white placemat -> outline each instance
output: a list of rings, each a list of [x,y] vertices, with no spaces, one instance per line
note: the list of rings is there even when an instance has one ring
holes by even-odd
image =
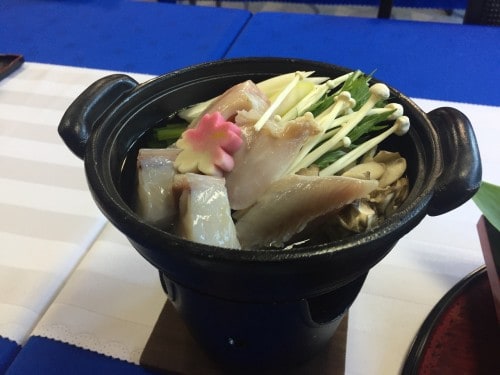
[[[161,288],[158,271],[141,257],[131,246],[124,236],[109,223],[81,262],[32,334],[55,339],[137,364],[154,325],[166,300],[166,296]]]
[[[25,63],[20,69],[0,82],[0,209],[2,213],[0,223],[0,336],[22,344],[53,300],[66,280],[102,229],[106,222],[92,200],[86,184],[82,162],[67,149],[57,134],[57,126],[65,110],[81,91],[97,79],[111,73],[103,71],[30,63]],[[147,76],[135,75],[136,79],[145,80]]]

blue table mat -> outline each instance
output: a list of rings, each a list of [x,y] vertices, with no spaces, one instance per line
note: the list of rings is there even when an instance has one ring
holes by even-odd
[[[27,61],[150,74],[161,74],[193,64],[222,58],[251,15],[248,11],[242,10],[205,7],[197,7],[151,2],[139,2],[123,0],[87,1],[38,0],[0,0],[0,53],[16,53],[24,55]]]
[[[254,15],[230,49],[226,57],[264,56],[293,57],[322,61],[370,73],[376,70],[374,76],[409,96],[432,99],[492,105],[500,105],[500,91],[498,87],[500,80],[500,27],[393,20],[301,14],[261,13]]]
[[[77,375],[100,374],[141,375],[154,374],[140,366],[77,347],[54,340],[37,336],[32,336],[28,340],[12,363],[5,374],[10,375],[43,374],[66,374]]]
[[[19,351],[21,350],[21,346],[15,342],[6,338],[0,336],[0,374],[3,374],[10,365],[15,358]]]

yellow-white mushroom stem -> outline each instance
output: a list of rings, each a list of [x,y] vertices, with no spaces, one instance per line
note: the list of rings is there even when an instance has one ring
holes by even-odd
[[[385,107],[381,108],[373,108],[367,112],[367,116],[381,114],[385,113],[389,111],[394,111],[387,119],[392,121],[403,115],[403,108],[400,104],[396,103],[388,103]],[[335,129],[337,132],[340,126],[354,116],[356,112],[350,112],[338,117],[328,125],[327,133],[323,135],[321,140],[329,139],[331,135],[328,130]],[[323,120],[323,113],[316,117],[317,121],[321,124]],[[350,109],[348,109],[343,112],[346,112]]]
[[[352,98],[350,92],[346,91],[341,91],[334,99],[334,104],[332,105],[326,110],[317,117],[318,124],[323,128],[323,133],[328,130],[332,128],[332,123],[337,119],[340,114],[345,112],[347,109],[352,108],[356,105],[356,99]]]
[[[301,169],[308,167],[311,163],[306,160],[308,153],[316,146],[321,139],[328,128],[330,123],[334,121],[337,116],[347,108],[352,108],[355,104],[355,100],[352,98],[350,93],[346,91],[343,91],[334,98],[334,103],[327,111],[328,113],[323,117],[323,121],[318,123],[321,130],[319,133],[312,138],[304,145],[289,169],[287,173],[295,173]]]
[[[296,71],[294,77],[292,80],[280,93],[275,100],[267,109],[261,117],[255,124],[254,127],[256,131],[260,131],[260,130],[271,117],[279,106],[298,83],[300,81],[307,77],[305,72]]]
[[[333,89],[343,83],[354,73],[352,72],[333,79],[327,81],[322,84],[316,86],[306,95],[292,108],[288,112],[281,117],[283,122],[289,121],[304,114],[309,108],[320,100],[328,91]]]
[[[369,88],[370,96],[368,99],[358,111],[354,112],[353,116],[349,118],[347,122],[342,125],[338,132],[333,135],[333,137],[326,141],[307,155],[295,166],[294,170],[299,170],[307,167],[313,163],[327,152],[335,148],[339,143],[367,114],[379,101],[387,99],[390,94],[389,89],[385,84],[377,83]]]
[[[391,127],[378,135],[368,140],[327,167],[320,171],[319,176],[326,176],[333,175],[340,171],[376,146],[392,134],[400,136],[405,134],[409,131],[410,123],[408,116],[399,116]]]
[[[273,96],[284,89],[296,76],[296,72],[289,73],[278,75],[257,83],[256,85],[268,98]],[[305,71],[301,72],[305,77],[309,77],[316,72],[313,71]],[[314,78],[313,76],[312,80],[321,79],[321,77]]]

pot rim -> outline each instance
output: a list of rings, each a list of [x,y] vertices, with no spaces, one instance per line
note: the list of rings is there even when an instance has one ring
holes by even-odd
[[[98,205],[109,220],[131,240],[153,248],[169,243],[170,251],[178,250],[201,259],[234,262],[260,263],[295,262],[304,259],[320,261],[326,257],[336,257],[347,250],[359,247],[364,249],[375,248],[381,244],[393,243],[419,223],[426,214],[425,209],[431,198],[435,181],[441,173],[442,163],[435,132],[426,114],[413,101],[397,90],[388,85],[392,96],[403,102],[419,117],[419,122],[425,122],[426,130],[431,133],[432,145],[426,145],[435,160],[426,167],[432,166],[430,170],[425,170],[425,179],[413,182],[409,196],[398,210],[374,228],[365,233],[357,234],[333,242],[310,246],[303,246],[286,250],[252,249],[237,250],[217,247],[189,241],[157,228],[141,219],[125,201],[113,182],[110,175],[105,173],[109,167],[110,150],[100,146],[105,137],[107,145],[114,140],[112,134],[116,135],[117,128],[109,130],[106,123],[118,116],[125,118],[132,108],[139,107],[134,102],[145,96],[152,99],[161,94],[152,92],[174,78],[195,72],[199,73],[210,67],[223,67],[229,64],[240,64],[257,63],[309,65],[321,66],[325,69],[349,72],[354,70],[327,63],[300,59],[288,58],[252,57],[221,60],[195,65],[168,73],[151,79],[136,86],[122,102],[117,104],[101,117],[99,124],[90,135],[85,156],[85,168],[91,192]],[[415,183],[421,188],[416,195]],[[101,162],[106,154],[106,163]],[[381,82],[374,78],[373,82]],[[414,131],[413,125],[409,132]],[[132,226],[133,233],[129,232]]]

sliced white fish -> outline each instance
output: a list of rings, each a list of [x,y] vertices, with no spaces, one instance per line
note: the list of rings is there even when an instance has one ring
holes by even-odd
[[[258,112],[263,112],[269,107],[270,103],[265,94],[251,81],[247,80],[230,88],[208,105],[208,107],[201,113],[199,117],[190,124],[190,128],[196,126],[199,120],[205,114],[210,113],[220,112],[222,116],[225,120],[234,120],[234,119],[239,111],[250,111],[254,110]]]
[[[137,195],[136,212],[148,222],[160,228],[165,229],[172,224],[177,213],[176,203],[173,195],[172,188],[174,177],[176,173],[173,162],[180,150],[172,148],[166,149],[140,149],[137,158],[137,176],[138,186]]]
[[[284,125],[268,122],[257,132],[253,126],[243,126],[242,130],[244,143],[234,155],[235,164],[233,170],[225,176],[231,208],[237,210],[244,209],[252,205],[269,187],[275,181],[281,178],[286,172],[304,144],[313,136],[321,132],[312,115],[308,114],[291,121]]]
[[[336,176],[321,177],[317,176],[289,175],[273,183],[263,196],[238,219],[236,223],[237,234],[242,248],[247,249],[271,246],[281,246],[293,236],[303,230],[309,221],[335,211],[359,198],[365,197],[378,186],[378,182],[374,180],[363,180],[346,177]]]
[[[179,216],[178,231],[181,236],[192,241],[204,244],[228,248],[240,248],[230,210],[224,178],[188,173],[186,174],[180,174],[175,177],[174,188],[175,193],[179,196]]]

